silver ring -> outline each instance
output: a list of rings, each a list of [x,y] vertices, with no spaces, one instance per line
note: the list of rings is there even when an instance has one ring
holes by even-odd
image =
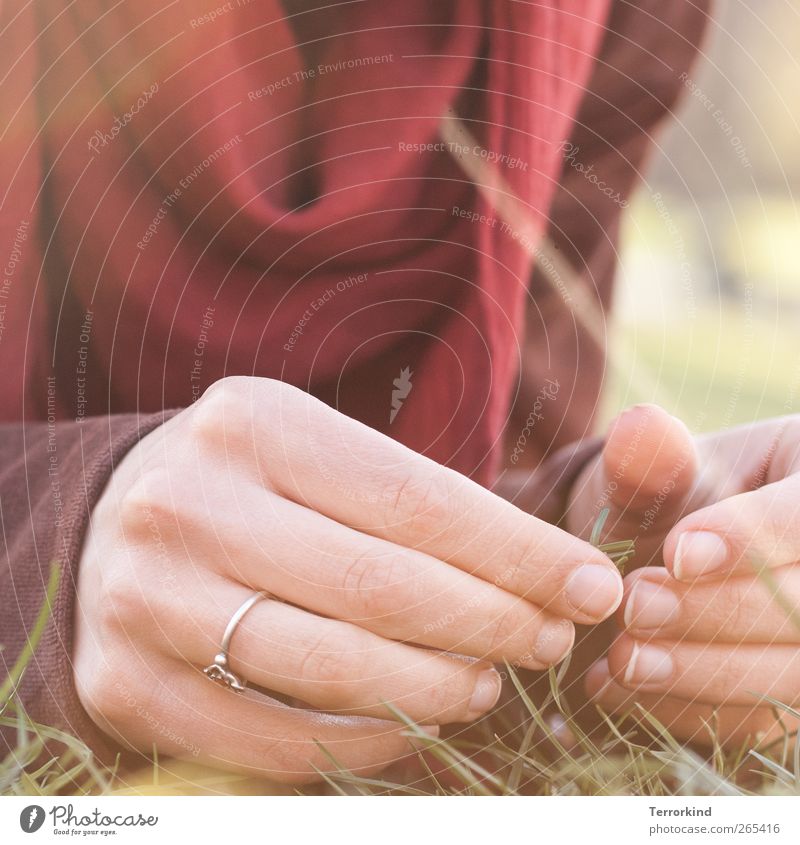
[[[247,612],[260,600],[270,596],[267,592],[257,591],[246,600],[236,611],[230,619],[223,635],[220,651],[214,658],[214,662],[204,669],[204,673],[209,679],[230,689],[242,692],[246,687],[246,682],[230,671],[228,663],[230,642],[237,626]]]

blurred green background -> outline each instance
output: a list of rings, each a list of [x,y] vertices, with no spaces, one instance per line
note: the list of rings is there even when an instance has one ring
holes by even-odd
[[[699,432],[800,410],[800,216],[795,198],[800,188],[800,7],[792,0],[767,0],[751,5],[735,0],[719,2],[701,62],[689,74],[685,99],[658,143],[660,148],[629,211],[622,242],[615,315],[618,370],[610,377],[604,416],[636,401],[658,401]]]

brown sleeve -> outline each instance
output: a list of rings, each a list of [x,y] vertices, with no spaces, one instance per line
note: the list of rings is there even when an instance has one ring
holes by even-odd
[[[594,424],[606,371],[605,336],[616,268],[619,230],[623,211],[640,182],[658,130],[687,91],[680,75],[694,63],[708,22],[709,0],[642,0],[636,3],[614,2],[601,47],[569,138],[563,140],[565,159],[551,210],[547,240],[570,272],[568,280],[593,301],[599,320],[600,344],[581,326],[581,315],[574,312],[578,298],[571,305],[538,267],[531,282],[521,380],[506,438],[509,456],[545,384],[559,382],[556,400],[548,400],[518,466],[536,467],[542,457],[566,444],[595,434]]]
[[[559,524],[566,513],[570,490],[587,463],[599,453],[603,444],[603,438],[592,437],[563,447],[542,461],[535,471],[523,469],[505,470],[493,486],[493,491],[525,511],[553,524]]]
[[[93,724],[79,703],[73,681],[71,660],[75,587],[78,563],[89,517],[117,463],[135,443],[176,411],[143,416],[131,415],[89,418],[81,422],[10,424],[0,425],[0,524],[3,530],[0,551],[0,676],[4,679],[23,648],[45,597],[45,589],[53,565],[61,569],[60,583],[49,624],[19,686],[16,699],[36,722],[65,730],[85,740],[103,759],[110,759],[117,750]],[[13,731],[0,728],[0,753],[15,746]]]

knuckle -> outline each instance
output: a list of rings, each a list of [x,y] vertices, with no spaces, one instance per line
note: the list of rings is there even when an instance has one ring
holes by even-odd
[[[740,635],[745,632],[750,632],[759,621],[753,616],[750,605],[748,592],[752,589],[750,583],[742,583],[734,579],[730,579],[721,591],[716,600],[706,605],[705,612],[712,614],[712,629],[715,635],[726,629],[736,635]],[[720,599],[724,594],[725,600]]]
[[[307,742],[304,738],[298,741],[298,737],[271,733],[253,737],[252,752],[252,765],[262,771],[270,780],[289,785],[302,785],[316,782],[322,779],[320,772],[327,772],[331,765],[330,760],[318,746]]]
[[[232,375],[234,376],[225,376],[212,383],[204,392],[201,400],[202,402],[215,401],[218,399],[228,399],[234,396],[240,396],[246,393],[250,389],[249,386],[253,381],[252,377]]]
[[[190,410],[190,434],[198,449],[206,450],[206,454],[217,455],[223,454],[229,458],[246,458],[260,464],[262,453],[268,452],[272,442],[283,443],[289,433],[294,434],[295,428],[306,424],[307,419],[314,416],[310,403],[323,404],[302,390],[274,379],[240,376],[231,376],[219,380],[210,386]]]
[[[523,626],[518,614],[511,609],[500,614],[487,629],[487,635],[486,639],[488,651],[486,656],[495,655],[509,655],[513,652]]]
[[[152,468],[144,471],[121,495],[119,507],[120,522],[125,533],[151,532],[153,526],[175,518],[175,505],[171,490],[172,479],[165,468]]]
[[[322,402],[296,386],[274,379],[254,377],[230,377],[232,382],[230,389],[235,401],[244,404],[245,409],[250,410],[257,404],[260,413],[267,422],[284,419],[288,416],[292,417],[303,410],[316,405],[323,406]]]
[[[503,569],[499,586],[508,591],[514,592],[526,597],[537,593],[538,584],[532,581],[533,572],[532,571],[531,560],[534,555],[534,550],[530,542],[511,537],[502,549]],[[523,580],[524,580],[525,592],[520,592]],[[523,577],[527,574],[527,578]]]
[[[468,708],[472,691],[477,680],[475,672],[453,671],[452,667],[443,667],[439,679],[422,690],[426,700],[426,709],[434,720],[440,720],[443,715],[459,711],[463,712]]]
[[[323,406],[322,402],[296,386],[274,379],[258,379],[259,400],[270,404],[273,409],[288,409],[295,410],[307,406]]]
[[[747,689],[750,685],[747,671],[743,672],[741,664],[735,660],[722,660],[712,667],[706,677],[702,682],[702,691],[714,696],[721,706],[728,703],[733,694],[743,687]]]
[[[399,606],[407,603],[409,589],[413,578],[410,565],[401,555],[394,554],[383,556],[366,554],[357,556],[347,563],[342,580],[342,585],[351,605],[361,618],[379,618],[396,612]]]
[[[191,418],[191,430],[194,437],[201,445],[211,444],[218,445],[226,440],[235,433],[246,429],[249,406],[249,396],[252,392],[242,383],[249,380],[245,377],[226,377],[211,385],[192,409]]]
[[[115,576],[105,581],[101,587],[102,595],[97,607],[101,629],[107,632],[112,631],[122,631],[141,626],[143,611],[148,609],[142,592],[142,588],[127,570]]]
[[[384,499],[388,504],[388,519],[390,527],[398,529],[410,529],[422,538],[439,535],[451,526],[454,515],[454,497],[444,473],[439,470],[422,475],[418,474],[408,475],[389,485],[384,491]]]
[[[307,651],[301,662],[298,672],[300,681],[321,685],[327,699],[338,696],[341,691],[340,686],[343,681],[356,677],[360,677],[351,654],[331,637],[322,635],[304,646]]]
[[[99,667],[79,686],[79,694],[84,707],[95,722],[121,728],[129,722],[136,706],[145,706],[142,701],[148,695],[147,691],[133,685],[130,676],[113,664],[121,661],[103,661],[102,672]]]

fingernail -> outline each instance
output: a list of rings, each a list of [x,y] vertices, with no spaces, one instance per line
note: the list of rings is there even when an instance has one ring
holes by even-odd
[[[479,718],[496,704],[501,694],[502,681],[498,672],[493,669],[488,669],[480,673],[470,703],[467,718],[471,720]]]
[[[640,578],[635,584],[627,599],[623,616],[625,628],[648,629],[657,629],[667,625],[676,620],[679,614],[679,600],[674,592],[665,587]]]
[[[689,531],[680,535],[676,546],[673,565],[673,575],[680,580],[689,580],[712,573],[725,565],[729,556],[729,552],[726,542],[718,535],[708,531]]]
[[[561,621],[548,623],[542,627],[537,638],[536,643],[530,656],[536,662],[547,666],[554,665],[564,659],[571,649],[574,641],[575,629],[566,619]]]
[[[624,685],[641,685],[654,686],[662,685],[671,679],[674,672],[674,663],[669,653],[662,648],[648,644],[635,643],[624,676]]]
[[[623,592],[622,580],[616,569],[598,564],[587,564],[580,567],[568,580],[565,593],[567,602],[576,610],[594,619],[605,619],[619,606]]]

